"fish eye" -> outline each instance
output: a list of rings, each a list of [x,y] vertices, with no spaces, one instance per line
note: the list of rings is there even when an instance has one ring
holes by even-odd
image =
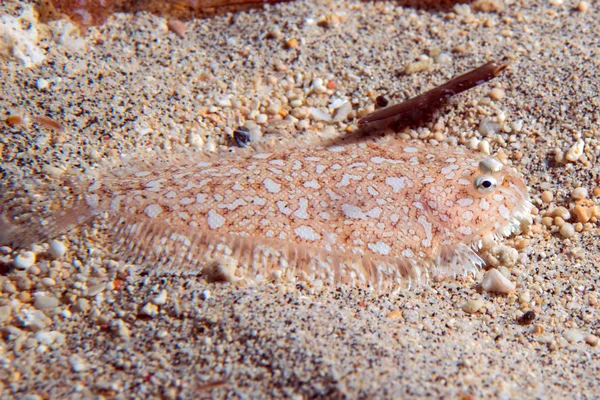
[[[493,191],[497,186],[497,179],[490,175],[483,175],[478,177],[474,181],[474,185],[477,190],[481,193],[489,193]]]

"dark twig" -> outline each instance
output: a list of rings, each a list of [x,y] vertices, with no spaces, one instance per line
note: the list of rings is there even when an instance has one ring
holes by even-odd
[[[509,65],[506,63],[499,64],[494,60],[466,73],[452,79],[446,83],[431,90],[398,104],[390,106],[372,113],[359,120],[358,124],[361,126],[377,122],[380,128],[386,127],[398,121],[404,117],[416,111],[421,115],[425,111],[440,107],[451,97],[462,92],[484,83],[498,76]]]

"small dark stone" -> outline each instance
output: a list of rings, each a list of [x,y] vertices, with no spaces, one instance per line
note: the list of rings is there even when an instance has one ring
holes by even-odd
[[[250,141],[249,130],[246,126],[241,126],[235,130],[233,134],[234,141],[235,141],[238,147],[246,147]]]
[[[387,106],[389,102],[387,98],[383,95],[380,95],[376,97],[376,103],[378,107],[385,107]]]
[[[529,325],[535,321],[536,317],[536,313],[532,311],[528,311],[523,314],[523,315],[518,318],[517,317],[517,322],[522,325]]]

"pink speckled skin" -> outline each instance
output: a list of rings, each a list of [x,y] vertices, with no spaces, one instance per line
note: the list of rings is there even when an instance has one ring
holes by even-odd
[[[466,149],[387,137],[383,139],[330,147],[313,147],[191,163],[178,163],[164,167],[127,173],[115,180],[99,180],[87,194],[87,202],[94,210],[106,210],[120,218],[121,228],[116,230],[118,235],[134,238],[133,232],[143,232],[144,237],[136,248],[145,254],[150,247],[160,247],[161,257],[172,258],[177,251],[184,259],[177,262],[176,268],[185,268],[185,259],[197,262],[254,251],[265,246],[278,253],[267,258],[245,255],[254,273],[262,274],[279,269],[306,272],[309,277],[387,287],[386,279],[397,284],[406,279],[419,282],[433,274],[456,275],[471,271],[483,262],[473,251],[485,236],[502,237],[518,228],[520,218],[528,213],[530,205],[525,183],[517,171],[487,156]],[[179,244],[169,247],[169,241]]]

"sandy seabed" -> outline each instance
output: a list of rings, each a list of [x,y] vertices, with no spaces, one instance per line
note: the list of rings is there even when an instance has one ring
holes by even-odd
[[[247,120],[254,139],[293,139],[307,132],[347,132],[353,128],[354,118],[369,112],[380,93],[395,101],[412,96],[492,59],[510,59],[510,70],[490,83],[460,95],[421,126],[404,130],[403,134],[490,150],[524,173],[535,208],[531,231],[503,242],[519,252],[517,259],[501,268],[516,285],[516,292],[500,296],[478,290],[484,271],[462,280],[447,280],[394,295],[378,295],[351,287],[329,288],[304,283],[210,284],[201,277],[162,276],[110,259],[110,242],[96,236],[93,226],[59,238],[68,250],[54,262],[44,243],[34,249],[38,260],[25,271],[15,267],[16,250],[2,248],[0,287],[0,391],[3,398],[351,398],[597,398],[599,359],[598,271],[600,261],[597,220],[583,222],[573,207],[598,205],[599,104],[600,8],[596,2],[562,1],[480,1],[462,4],[408,1],[299,1],[187,20],[183,39],[167,29],[167,17],[144,12],[112,15],[105,24],[80,33],[64,20],[42,23],[33,15],[14,23],[29,7],[19,2],[2,4],[0,116],[5,120],[0,137],[4,186],[36,174],[77,174],[124,154],[147,155],[195,147],[209,152],[233,145],[232,132]],[[329,113],[346,99],[353,107],[345,122],[318,120],[306,107],[318,107]],[[48,116],[65,128],[31,122],[35,116]],[[475,313],[464,312],[464,304],[477,305]],[[529,310],[536,314],[532,322],[521,318]],[[551,210],[565,206],[568,216]]]

